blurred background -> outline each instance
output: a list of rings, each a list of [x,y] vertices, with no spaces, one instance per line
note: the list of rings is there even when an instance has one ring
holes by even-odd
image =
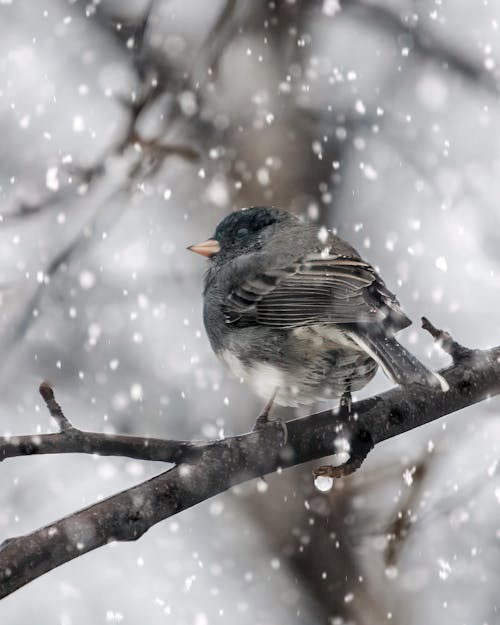
[[[205,262],[184,248],[210,235],[221,216],[246,205],[272,204],[335,228],[378,268],[416,324],[401,334],[401,340],[433,368],[449,362],[418,325],[422,314],[469,346],[484,347],[500,343],[500,102],[500,6],[495,2],[424,0],[211,1],[179,0],[0,0],[0,432],[16,434],[55,431],[36,390],[41,379],[50,380],[68,417],[81,429],[175,438],[212,438],[249,430],[261,405],[247,387],[228,376],[211,352],[201,322],[201,293]],[[154,527],[136,543],[111,545],[68,563],[5,599],[0,605],[2,624],[72,625],[111,623],[360,625],[437,623],[462,625],[499,623],[498,588],[500,554],[499,403],[495,398],[376,447],[360,471],[324,494],[315,490],[309,465],[240,486]],[[0,466],[0,539],[27,532],[166,469],[163,465],[116,458],[50,456],[9,460]],[[357,398],[388,388],[380,373]]]

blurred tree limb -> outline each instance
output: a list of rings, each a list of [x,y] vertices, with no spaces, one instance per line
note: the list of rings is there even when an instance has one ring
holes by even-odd
[[[32,533],[6,540],[0,548],[0,599],[45,573],[70,560],[110,542],[136,540],[155,524],[244,481],[335,453],[337,439],[341,437],[349,442],[351,451],[347,462],[326,474],[338,477],[349,473],[358,468],[369,450],[376,444],[500,393],[500,347],[484,350],[466,349],[424,318],[423,325],[452,357],[453,364],[440,372],[451,386],[447,393],[417,386],[399,387],[353,404],[351,416],[329,410],[287,422],[287,439],[280,424],[272,423],[252,433],[204,443],[194,443],[83,432],[73,427],[57,403],[49,384],[42,383],[40,390],[50,412],[58,424],[60,433],[35,436],[0,437],[0,458],[43,453],[96,453],[175,462],[176,466],[151,479],[70,515]]]
[[[363,0],[344,0],[343,7],[351,12],[352,16],[361,23],[369,23],[380,32],[384,32],[397,39],[403,35],[407,37],[407,42],[421,58],[437,64],[444,70],[450,70],[460,75],[465,79],[495,94],[498,94],[498,75],[486,68],[480,59],[470,59],[464,50],[445,41],[434,33],[430,28],[422,25],[417,11],[412,12],[407,15],[382,3],[370,2]]]

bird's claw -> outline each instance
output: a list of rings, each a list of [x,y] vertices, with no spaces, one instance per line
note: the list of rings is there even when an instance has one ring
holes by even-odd
[[[350,444],[350,454],[347,461],[338,466],[327,465],[323,465],[313,470],[314,477],[322,476],[323,477],[338,478],[347,476],[355,472],[362,464],[374,445],[371,434],[366,430],[360,430],[351,437]]]
[[[315,477],[321,477],[340,478],[350,474],[356,470],[348,462],[339,466],[325,465],[315,468],[312,472]]]
[[[267,414],[264,413],[258,416],[252,429],[253,432],[257,432],[262,431],[270,427],[280,429],[282,434],[282,446],[286,446],[288,439],[288,429],[285,421],[278,419],[270,420]]]
[[[267,412],[262,412],[257,418],[252,429],[252,431],[256,431],[260,430],[264,428],[270,423],[269,417]]]

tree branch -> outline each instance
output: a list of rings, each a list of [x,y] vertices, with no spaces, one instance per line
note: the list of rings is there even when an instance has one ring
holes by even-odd
[[[179,462],[175,467],[151,479],[68,516],[34,532],[5,541],[0,551],[0,598],[4,597],[43,574],[70,560],[113,541],[136,540],[153,525],[244,481],[335,453],[339,438],[346,439],[352,450],[358,437],[374,445],[500,393],[500,347],[487,350],[471,350],[458,345],[453,340],[445,341],[446,335],[424,319],[424,325],[452,354],[453,364],[440,372],[450,385],[449,391],[443,392],[418,386],[398,387],[376,396],[352,404],[351,417],[329,410],[288,422],[286,444],[281,424],[272,423],[254,432],[194,446],[183,441],[165,441],[88,433],[71,428],[56,434],[37,437],[18,437],[0,440],[0,458],[30,453],[20,448],[28,442],[35,446],[33,453],[54,453],[72,451],[88,453],[104,453]],[[361,464],[359,454],[353,453],[340,475]]]
[[[122,456],[136,459],[177,463],[194,460],[200,455],[201,443],[193,442],[100,433],[83,431],[74,427],[65,416],[60,406],[55,400],[54,393],[49,383],[44,381],[39,387],[39,391],[46,404],[51,415],[59,426],[59,433],[39,435],[8,436],[0,437],[0,461],[10,458],[29,455],[77,453],[94,454],[105,456]]]
[[[53,417],[57,424],[61,433],[67,432],[70,430],[75,429],[65,416],[60,405],[56,402],[53,390],[47,381],[45,381],[40,384],[39,389],[40,394],[44,400],[51,415]]]
[[[33,455],[79,453],[106,456],[119,456],[143,460],[177,463],[194,459],[199,456],[202,447],[193,442],[100,433],[83,431],[73,428],[63,433],[36,435],[10,436],[0,437],[0,461],[10,458]]]

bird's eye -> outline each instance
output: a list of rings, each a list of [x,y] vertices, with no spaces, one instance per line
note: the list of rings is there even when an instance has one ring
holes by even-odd
[[[237,238],[241,238],[245,237],[248,233],[249,232],[248,228],[239,228],[236,232],[236,236]]]

